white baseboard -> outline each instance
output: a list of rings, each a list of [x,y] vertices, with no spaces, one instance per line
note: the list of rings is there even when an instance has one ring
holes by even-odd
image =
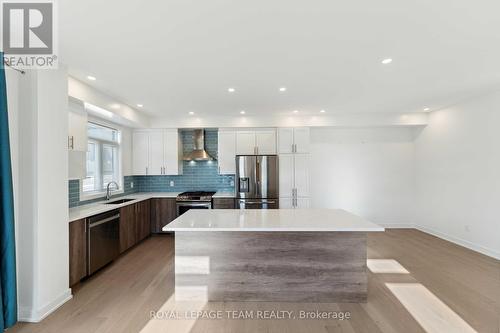
[[[380,224],[380,223],[378,224],[382,226],[385,228],[392,229],[390,228],[397,229],[412,229],[416,228],[415,224],[411,223],[386,223]]]
[[[434,229],[411,223],[393,223],[395,224],[387,223],[378,224],[385,228],[390,229],[402,228],[407,229],[416,229],[423,232],[427,233],[442,239],[464,247],[474,251],[480,253],[498,260],[500,260],[500,252],[482,246],[450,235],[436,230]]]
[[[421,231],[456,244],[480,253],[498,260],[500,260],[500,252],[482,246],[466,240],[441,232],[434,229],[418,225],[415,228]]]
[[[68,288],[67,290],[50,302],[38,310],[30,308],[20,306],[18,313],[18,321],[25,322],[29,322],[36,323],[42,321],[46,317],[56,310],[61,306],[72,298],[71,288]]]

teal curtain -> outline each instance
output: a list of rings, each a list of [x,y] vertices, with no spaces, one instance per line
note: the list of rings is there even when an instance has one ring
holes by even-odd
[[[0,327],[1,331],[14,325],[17,320],[16,270],[15,249],[14,218],[14,210],[12,176],[10,151],[9,128],[7,106],[7,95],[3,52],[0,52],[0,295],[1,299],[0,304]]]

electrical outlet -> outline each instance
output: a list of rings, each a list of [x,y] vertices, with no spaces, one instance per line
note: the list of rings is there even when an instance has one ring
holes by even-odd
[[[171,187],[175,186],[175,184],[173,180],[170,181],[170,185]]]
[[[131,188],[134,188],[134,182],[131,182],[130,185]]]

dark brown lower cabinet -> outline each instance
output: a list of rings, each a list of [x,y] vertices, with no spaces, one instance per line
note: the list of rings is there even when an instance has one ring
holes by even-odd
[[[164,226],[173,221],[176,217],[176,198],[152,198],[151,201],[151,231],[154,233],[161,233]]]
[[[81,219],[69,223],[69,285],[72,286],[78,282],[87,275],[87,251],[86,228],[86,219]]]
[[[151,200],[146,200],[136,204],[136,241],[138,242],[146,238],[150,235],[151,231]]]
[[[151,232],[151,200],[146,200],[120,208],[120,253],[124,252],[136,244],[149,236]]]
[[[215,209],[235,209],[235,199],[233,198],[213,198],[212,208]]]
[[[120,253],[124,252],[131,247],[136,244],[136,208],[136,204],[133,204],[120,208]]]
[[[151,233],[151,215],[152,213],[151,200],[145,200],[135,204],[131,204],[120,208],[120,230],[119,234],[120,240],[120,253],[124,252],[139,242],[148,237]],[[69,285],[72,286],[77,283],[83,278],[87,276],[87,240],[86,219],[81,219],[69,223]],[[174,200],[174,208],[175,206],[175,198]]]

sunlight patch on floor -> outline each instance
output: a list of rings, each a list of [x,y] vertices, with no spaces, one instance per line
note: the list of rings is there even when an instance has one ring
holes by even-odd
[[[367,259],[367,265],[372,273],[391,274],[409,274],[409,271],[404,268],[399,262],[393,259]]]
[[[428,333],[437,333],[448,332],[461,333],[459,332],[468,333],[477,332],[457,314],[425,287],[421,284],[417,283],[385,283],[387,287],[402,304],[406,309],[422,327]]]

